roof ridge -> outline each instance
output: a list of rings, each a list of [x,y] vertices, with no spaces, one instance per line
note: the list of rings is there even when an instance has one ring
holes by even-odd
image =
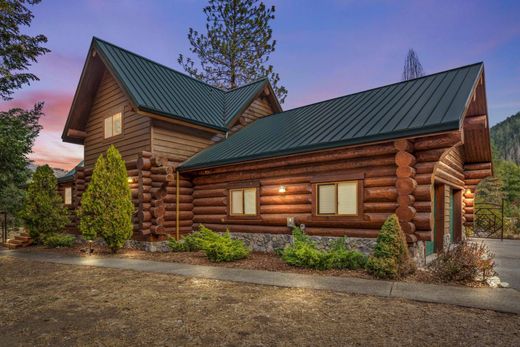
[[[483,61],[475,63],[466,65],[442,71],[419,77],[412,79],[388,84],[377,87],[371,88],[364,90],[328,99],[322,100],[312,103],[296,107],[269,115],[261,118],[266,118],[284,113],[295,110],[323,103],[364,93],[405,83],[411,82],[449,72],[457,70],[471,67],[477,65],[482,65]]]
[[[237,90],[254,84],[264,80],[268,80],[268,77],[266,76],[259,78],[253,81],[249,82],[245,84],[228,90],[224,90],[226,94],[227,93],[232,92]]]
[[[107,44],[120,50],[152,63],[165,68],[175,73],[193,80],[202,84],[208,86],[221,92],[226,93],[226,90],[220,88],[207,83],[170,67],[139,54],[114,44],[105,40],[99,38],[93,35],[92,41],[99,41],[103,43]]]

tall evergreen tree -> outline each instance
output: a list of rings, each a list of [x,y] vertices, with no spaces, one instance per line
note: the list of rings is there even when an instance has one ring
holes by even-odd
[[[100,155],[95,165],[90,183],[82,196],[81,205],[78,211],[78,215],[80,219],[80,223],[79,227],[82,233],[87,240],[92,240],[99,236],[103,238],[109,247],[114,253],[120,248],[124,246],[125,241],[131,237],[133,228],[132,219],[134,208],[131,198],[131,192],[128,183],[128,178],[125,164],[118,150],[112,144],[107,151],[106,156]]]
[[[12,215],[21,208],[23,200],[23,186],[27,181],[29,174],[27,167],[29,163],[28,156],[41,127],[38,123],[39,119],[42,114],[43,103],[36,103],[32,110],[13,109],[5,111],[0,111],[0,169],[0,210],[8,212]],[[50,51],[42,46],[47,40],[45,36],[41,35],[32,36],[20,33],[22,27],[30,26],[33,16],[27,5],[34,5],[40,2],[39,0],[0,0],[0,99],[5,100],[10,100],[14,91],[31,82],[38,80],[36,75],[26,72],[31,65],[40,56]]]
[[[418,56],[413,49],[409,49],[405,62],[402,75],[402,80],[404,81],[424,76],[424,72]]]
[[[209,5],[202,10],[206,16],[206,34],[200,33],[192,28],[189,29],[188,38],[191,46],[190,50],[198,59],[200,66],[196,66],[195,62],[192,58],[179,55],[178,62],[189,75],[212,85],[225,89],[232,89],[248,83],[263,77],[268,77],[279,100],[283,103],[287,94],[287,89],[279,84],[280,80],[279,74],[274,72],[273,66],[269,64],[270,55],[275,51],[276,41],[272,37],[272,30],[269,22],[274,19],[275,7],[267,8],[264,3],[256,0],[209,0]]]
[[[28,187],[25,204],[21,214],[32,238],[38,240],[49,234],[61,232],[69,220],[66,210],[63,205],[63,201],[57,190],[57,181],[53,171],[48,165],[44,165],[37,168]]]

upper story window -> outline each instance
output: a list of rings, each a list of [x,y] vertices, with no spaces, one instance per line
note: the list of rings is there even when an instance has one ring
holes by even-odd
[[[105,139],[111,137],[118,135],[122,133],[122,114],[123,113],[119,112],[107,118],[105,118],[104,123],[104,135]]]
[[[317,194],[316,215],[349,216],[357,216],[359,212],[358,209],[358,180],[354,181],[348,181],[324,183],[318,183],[316,186]]]
[[[64,204],[67,205],[71,205],[72,203],[72,188],[70,187],[65,187],[64,194]]]
[[[253,216],[257,215],[257,188],[242,188],[238,189],[229,189],[230,211],[230,216]]]

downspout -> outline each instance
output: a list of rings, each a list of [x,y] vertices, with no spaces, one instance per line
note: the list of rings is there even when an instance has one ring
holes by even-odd
[[[179,204],[180,196],[179,172],[180,171],[176,170],[176,240],[179,241],[180,239],[179,216]]]

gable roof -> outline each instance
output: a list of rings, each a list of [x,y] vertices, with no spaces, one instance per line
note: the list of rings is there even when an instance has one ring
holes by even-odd
[[[410,80],[401,82],[297,108],[262,118],[249,125],[226,140],[202,151],[181,165],[182,170],[212,167],[240,162],[337,147],[447,131],[459,129],[467,105],[483,70],[483,63],[478,63]]]
[[[90,58],[93,52],[99,53],[102,61],[118,81],[134,105],[140,110],[184,121],[226,132],[230,126],[232,121],[262,92],[265,88],[272,90],[266,77],[247,85],[228,91],[210,85],[158,63],[98,38],[93,37],[87,60],[78,88],[80,90],[84,77],[89,74],[88,67]],[[282,110],[275,96],[271,92],[271,99],[276,111]],[[68,119],[62,138],[66,138],[66,132],[69,123]],[[68,118],[70,118],[75,106],[75,99]]]
[[[65,175],[60,177],[57,179],[58,183],[62,183],[72,181],[74,178],[74,176],[79,168],[84,166],[84,161],[82,160],[72,169],[65,174]]]

